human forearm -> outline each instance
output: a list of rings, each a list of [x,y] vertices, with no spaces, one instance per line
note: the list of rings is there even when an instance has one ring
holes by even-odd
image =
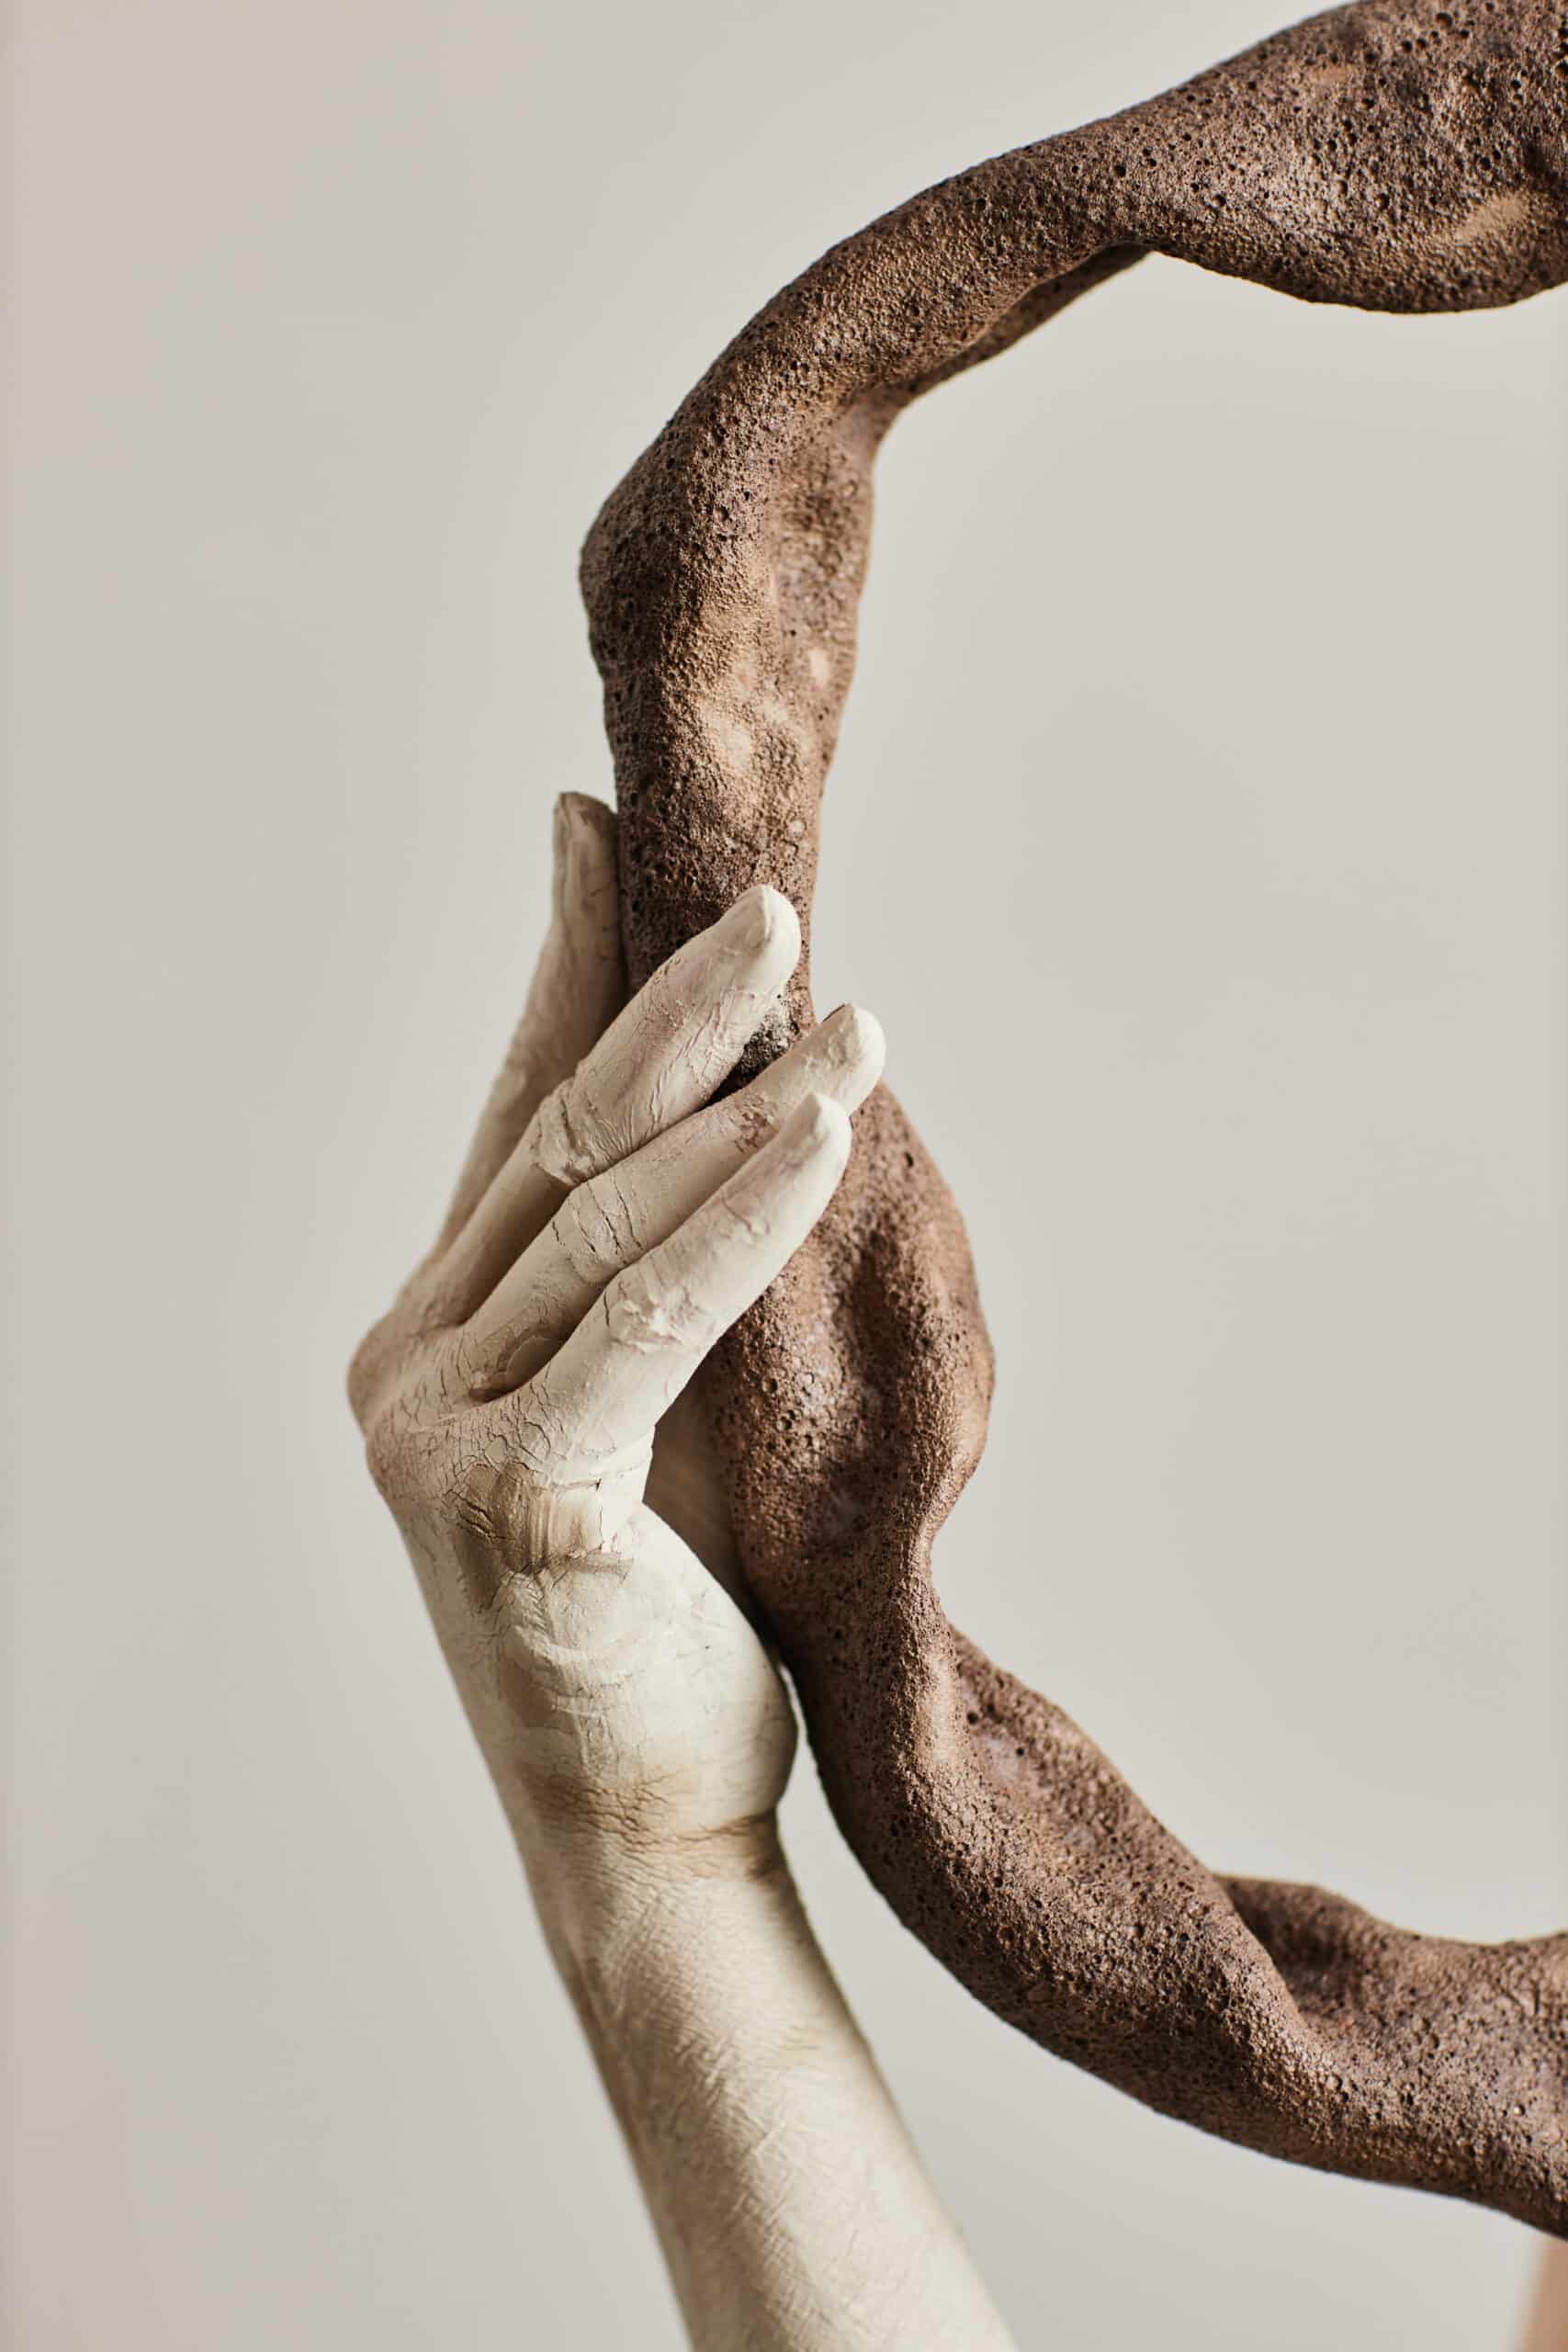
[[[562,1855],[536,1847],[528,1864],[542,1918],[635,2162],[694,2346],[707,2352],[839,2352],[909,2344],[1000,2352],[1010,2341],[935,2192],[813,1935],[771,1825],[699,1857],[636,1863],[604,1841]]]

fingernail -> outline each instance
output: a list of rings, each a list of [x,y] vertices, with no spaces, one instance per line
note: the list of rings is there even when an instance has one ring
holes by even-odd
[[[880,1069],[886,1056],[886,1041],[880,1023],[867,1010],[848,1002],[837,1008],[823,1025],[834,1059],[848,1065],[870,1064]]]
[[[850,1132],[848,1115],[827,1095],[815,1090],[802,1100],[781,1132],[781,1140],[793,1156],[803,1159],[827,1147],[829,1143],[841,1141],[847,1146]]]
[[[775,943],[782,943],[792,935],[798,941],[798,925],[792,904],[780,892],[763,884],[750,888],[732,905],[716,928],[726,951],[736,956],[749,956]]]

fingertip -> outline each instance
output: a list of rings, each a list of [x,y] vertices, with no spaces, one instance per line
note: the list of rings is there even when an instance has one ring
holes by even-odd
[[[568,872],[572,827],[568,806],[568,795],[558,795],[553,804],[551,835],[553,882],[558,901],[564,888]]]
[[[566,792],[557,801],[557,866],[572,895],[581,901],[601,890],[606,876],[614,871],[616,838],[616,819],[611,808],[590,796]]]
[[[846,1161],[851,1148],[852,1132],[849,1114],[827,1093],[814,1089],[805,1096],[782,1131],[780,1140],[802,1158],[819,1154]]]
[[[618,940],[619,918],[615,886],[616,819],[613,810],[592,796],[569,791],[558,796],[555,804],[553,896],[557,933],[564,942],[599,952],[611,936]]]
[[[886,1064],[886,1044],[885,1033],[876,1016],[860,1005],[846,1002],[829,1018],[835,1047],[846,1063],[867,1074],[867,1092],[879,1076]]]
[[[601,842],[613,842],[616,824],[615,813],[609,806],[593,796],[570,791],[558,795],[556,805],[558,820],[577,835]]]
[[[726,935],[726,944],[739,953],[757,956],[783,975],[793,969],[799,957],[801,940],[799,919],[788,897],[770,885],[761,884],[751,887],[736,900],[722,920],[719,928]]]

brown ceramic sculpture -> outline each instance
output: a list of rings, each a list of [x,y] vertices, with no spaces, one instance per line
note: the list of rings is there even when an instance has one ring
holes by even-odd
[[[1568,1936],[1484,1948],[1406,1933],[1315,1887],[1216,1878],[1166,1831],[1077,1726],[979,1653],[947,1623],[930,1579],[931,1544],[981,1451],[993,1373],[964,1228],[950,1194],[894,1099],[880,1089],[858,1119],[855,1158],[828,1219],[728,1342],[705,1387],[750,1585],[792,1672],[832,1808],[859,1860],[905,1922],[983,2002],[1043,2044],[1168,2114],[1269,2154],[1347,2174],[1453,2193],[1568,2235]],[[609,500],[587,541],[582,575],[617,776],[624,937],[633,982],[756,881],[776,884],[809,916],[820,796],[851,676],[879,439],[910,400],[1010,344],[1151,250],[1312,300],[1415,313],[1504,305],[1568,278],[1568,15],[1540,0],[1367,0],[1314,19],[1130,112],[986,163],[916,198],[828,253],[742,330]],[[764,1059],[811,1017],[804,964],[784,1023],[752,1051]]]

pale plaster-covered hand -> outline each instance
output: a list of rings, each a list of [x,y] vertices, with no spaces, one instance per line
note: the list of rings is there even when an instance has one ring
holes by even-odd
[[[870,1017],[844,1007],[722,1102],[709,1102],[790,980],[801,943],[790,902],[773,890],[750,889],[624,1004],[611,813],[573,795],[558,808],[554,920],[527,1004],[436,1244],[356,1352],[349,1385],[377,1480],[400,1523],[444,1648],[518,1839],[547,1942],[572,1997],[633,2158],[697,2352],[1005,2352],[1008,2339],[809,1931],[773,1819],[795,1749],[794,1720],[779,1675],[728,1584],[733,1545],[701,1421],[682,1394],[716,1338],[764,1290],[825,1209],[850,1155],[849,1118],[878,1077],[883,1041]]]
[[[653,1437],[715,1340],[775,1276],[826,1206],[850,1154],[849,1119],[881,1070],[881,1032],[866,1014],[843,1007],[737,1093],[709,1103],[794,971],[800,932],[787,899],[757,888],[676,955],[623,1007],[610,811],[573,795],[557,810],[555,914],[527,1005],[438,1242],[356,1352],[349,1385],[377,1482],[405,1533],[443,1648],[519,1838],[611,1832],[642,1855],[693,1848],[766,1818],[781,1796],[795,1746],[793,1716],[773,1664],[728,1589],[723,1519],[694,1422],[674,1415],[650,1490]]]

